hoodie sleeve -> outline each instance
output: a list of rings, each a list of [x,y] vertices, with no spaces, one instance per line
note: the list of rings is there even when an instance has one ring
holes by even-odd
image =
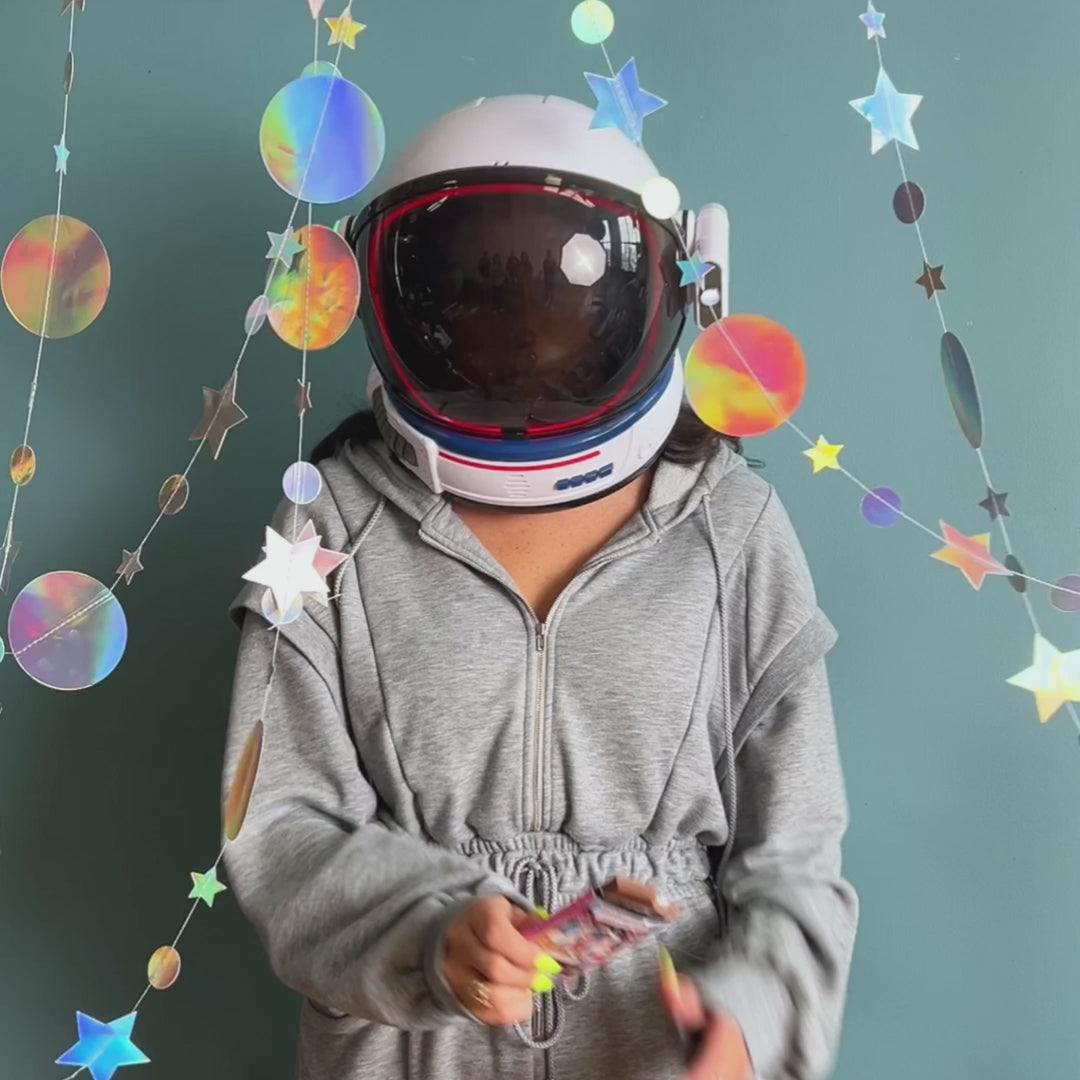
[[[824,658],[836,634],[817,607],[804,557],[784,511],[771,495],[746,546],[733,591],[746,593],[746,640],[732,650],[746,666],[747,693],[734,720],[735,792],[729,792],[726,753],[719,763],[718,776],[733,822],[731,848],[718,883],[727,927],[714,957],[690,974],[708,1007],[735,1018],[742,1028],[757,1076],[767,1080],[818,1080],[831,1070],[838,1047],[858,913],[857,895],[841,875],[841,843],[849,820]]]
[[[500,893],[531,911],[531,904],[508,882],[473,861],[404,832],[385,817],[351,733],[343,695],[333,610],[311,601],[299,619],[276,632],[257,612],[259,589],[248,588],[233,609],[243,626],[228,733],[224,781],[227,790],[249,734],[258,720],[264,723],[263,752],[249,812],[238,838],[227,845],[224,856],[228,880],[242,910],[255,927],[280,981],[328,1011],[410,1030],[435,1028],[456,1020],[479,1022],[459,1001],[441,974],[445,930],[468,903],[485,894]]]

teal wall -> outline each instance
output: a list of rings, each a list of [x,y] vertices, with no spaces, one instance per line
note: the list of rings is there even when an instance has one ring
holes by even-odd
[[[1018,597],[999,579],[976,595],[954,571],[930,561],[931,541],[909,527],[879,533],[861,523],[857,492],[835,473],[812,478],[795,436],[783,431],[754,445],[795,518],[840,641],[831,664],[853,815],[846,863],[865,905],[839,1076],[855,1078],[1071,1076],[1079,1066],[1080,754],[1066,714],[1040,730],[1029,696],[1003,681],[1030,662],[1031,637]],[[311,25],[305,0],[90,2],[78,20],[67,210],[97,228],[112,256],[115,283],[104,316],[80,337],[47,345],[33,436],[40,472],[19,502],[16,586],[47,570],[78,568],[105,580],[155,516],[159,483],[186,463],[203,385],[220,386],[242,341],[241,316],[262,282],[267,230],[283,228],[290,203],[265,174],[255,140],[262,109],[311,55]],[[72,1043],[76,1007],[106,1020],[125,1012],[140,990],[148,954],[171,938],[187,906],[188,875],[216,853],[218,769],[235,637],[223,613],[255,551],[294,446],[293,390],[299,358],[267,333],[257,338],[241,370],[239,398],[252,420],[230,436],[221,461],[196,464],[189,507],[154,534],[135,587],[122,593],[132,638],[122,667],[98,689],[68,697],[36,687],[7,659],[0,677],[0,1077],[59,1076],[49,1063]],[[860,1],[620,0],[612,58],[638,57],[645,85],[674,103],[647,124],[647,147],[692,205],[719,198],[733,217],[734,308],[771,314],[801,336],[812,372],[801,425],[847,446],[843,461],[871,483],[895,486],[918,518],[980,532],[984,485],[942,393],[934,311],[912,282],[921,269],[915,238],[889,210],[898,170],[892,150],[871,158],[867,126],[845,103],[872,90],[876,62],[857,19]],[[910,0],[886,9],[888,67],[900,90],[927,96],[915,126],[924,150],[907,161],[931,199],[924,221],[933,257],[946,264],[946,309],[978,365],[995,485],[1009,493],[1014,541],[1029,570],[1052,578],[1080,570],[1077,420],[1080,260],[1076,258],[1080,7],[1041,0],[1017,4]],[[569,5],[511,0],[417,0],[356,5],[370,29],[344,67],[381,104],[393,151],[441,110],[478,96],[525,90],[589,98],[580,72],[602,61],[568,34]],[[271,981],[254,937],[226,896],[188,930],[181,982],[145,1004],[137,1031],[158,1080],[291,1077],[293,1001]],[[0,241],[51,208],[66,32],[55,6],[7,1],[0,12]],[[314,362],[313,437],[360,402],[367,359],[358,331]],[[0,428],[12,448],[19,440],[35,342],[6,316],[0,317]],[[1080,629],[1035,594],[1036,611],[1060,648],[1077,647]]]

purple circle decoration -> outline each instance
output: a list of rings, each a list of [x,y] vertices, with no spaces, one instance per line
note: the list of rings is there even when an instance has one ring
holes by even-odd
[[[896,217],[904,224],[915,224],[921,217],[925,209],[926,201],[925,194],[918,184],[908,181],[903,183],[897,188],[893,198],[893,207]]]
[[[1050,593],[1050,603],[1056,610],[1067,613],[1080,613],[1080,575],[1067,575],[1058,581]]]
[[[902,499],[894,490],[884,487],[875,489],[864,497],[861,503],[861,512],[864,519],[872,526],[878,528],[887,528],[896,524],[900,519],[900,512],[902,508]]]

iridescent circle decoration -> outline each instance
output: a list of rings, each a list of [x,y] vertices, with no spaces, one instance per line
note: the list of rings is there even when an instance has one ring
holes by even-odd
[[[79,572],[58,571],[45,574],[31,582],[20,592],[11,608],[8,625],[8,646],[17,663],[33,680],[53,689],[69,691],[82,690],[100,683],[115,669],[125,651],[128,634],[126,618],[116,596],[97,580]]]
[[[161,991],[168,989],[173,986],[179,977],[181,966],[181,958],[176,949],[171,946],[163,946],[154,952],[149,961],[147,970],[148,982],[153,989]]]
[[[650,178],[644,184],[641,191],[642,202],[647,212],[655,218],[662,220],[669,220],[678,213],[681,203],[681,197],[677,187],[672,181],[664,177],[659,176]]]
[[[186,506],[190,492],[189,484],[186,478],[179,474],[168,477],[159,491],[158,502],[160,511],[166,516],[174,516],[180,513]]]
[[[615,18],[611,8],[601,0],[583,0],[573,10],[571,18],[571,27],[574,34],[584,44],[596,45],[605,42],[614,30]]]
[[[240,834],[246,819],[257,778],[264,738],[264,725],[261,719],[255,725],[249,735],[234,775],[226,801],[223,815],[226,839],[230,842],[235,841]]]
[[[972,448],[977,450],[981,448],[983,437],[983,417],[980,399],[974,373],[967,352],[958,337],[951,332],[946,332],[941,339],[941,362],[948,395],[956,418],[965,436]]]
[[[316,466],[308,462],[296,462],[286,470],[283,480],[283,488],[286,498],[298,505],[307,505],[315,501],[322,489],[322,475]]]
[[[354,83],[331,74],[308,75],[284,87],[272,100],[263,117],[260,132],[260,143],[264,162],[273,179],[291,195],[308,203],[331,204],[350,199],[365,188],[380,168],[385,152],[385,127],[374,101]]]
[[[295,238],[305,248],[291,268],[277,262],[267,292],[270,303],[268,318],[272,327],[281,339],[298,349],[319,350],[330,347],[343,337],[356,318],[361,288],[359,270],[354,252],[347,242],[331,228],[317,225],[300,229]]]
[[[48,339],[60,339],[74,336],[92,324],[104,308],[111,282],[111,270],[108,256],[99,236],[88,226],[72,217],[51,215],[39,218],[24,227],[11,242],[0,265],[0,284],[5,302],[17,322],[35,336],[43,334]],[[43,319],[47,292],[50,310]],[[50,265],[52,269],[52,284],[50,289]]]
[[[736,437],[760,435],[775,429],[792,416],[802,401],[806,385],[806,367],[804,355],[796,338],[781,325],[763,316],[741,314],[729,316],[711,325],[698,336],[688,354],[685,371],[687,399],[701,420],[715,430]]]
[[[875,488],[872,493],[866,495],[861,503],[861,513],[867,523],[877,528],[887,528],[896,524],[900,519],[900,512],[902,508],[902,500],[898,493],[886,487]]]
[[[1080,575],[1067,575],[1059,580],[1050,592],[1050,603],[1056,610],[1067,613],[1080,613]]]
[[[271,589],[267,589],[263,595],[261,602],[261,611],[267,622],[276,627],[284,626],[296,621],[303,614],[304,608],[303,595],[296,596],[288,607],[283,609],[278,607]]]
[[[925,209],[926,201],[924,191],[916,184],[907,180],[896,189],[893,200],[894,213],[903,224],[913,224],[920,219]]]
[[[322,76],[341,77],[341,72],[335,64],[329,61],[321,60],[312,63],[306,66],[301,73],[301,77]]]
[[[32,480],[36,471],[36,457],[32,448],[24,444],[16,448],[10,459],[10,474],[12,482],[19,487],[24,486]]]
[[[246,333],[250,338],[260,331],[266,320],[269,309],[269,301],[266,295],[260,295],[251,303],[245,316],[244,325]]]

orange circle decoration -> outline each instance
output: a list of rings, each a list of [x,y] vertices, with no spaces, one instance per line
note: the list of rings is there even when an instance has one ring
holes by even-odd
[[[151,987],[160,991],[166,990],[173,986],[179,977],[181,966],[181,958],[176,949],[170,946],[163,946],[155,951],[151,957],[147,969],[148,981]]]
[[[268,318],[273,329],[284,342],[298,349],[319,350],[329,348],[343,337],[356,317],[361,293],[359,269],[354,252],[347,242],[331,228],[316,225],[300,228],[295,239],[305,248],[291,267],[277,264],[266,294],[270,303]]]
[[[74,336],[94,322],[104,308],[111,282],[111,268],[107,253],[99,237],[89,226],[71,217],[51,215],[39,218],[24,227],[11,242],[0,265],[0,286],[4,300],[16,321],[32,334],[56,340]],[[47,295],[49,311],[44,313]]]
[[[746,437],[764,434],[778,428],[795,413],[803,398],[806,386],[806,367],[804,355],[796,338],[780,324],[759,315],[731,315],[711,325],[698,336],[688,355],[685,370],[686,393],[691,406],[702,421],[715,430],[734,437]]]

